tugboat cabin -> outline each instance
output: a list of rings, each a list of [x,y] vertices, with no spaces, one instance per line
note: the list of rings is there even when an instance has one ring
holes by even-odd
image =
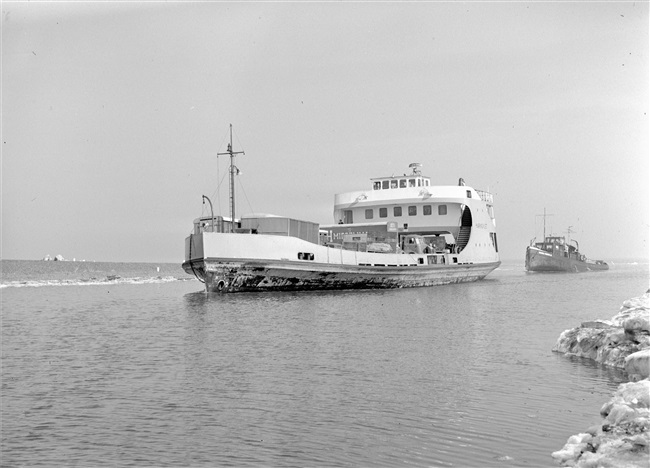
[[[578,251],[577,243],[575,240],[569,241],[576,243],[576,247],[567,243],[565,237],[561,236],[546,236],[543,242],[534,243],[534,247],[550,253],[555,256],[559,256],[567,258],[573,258],[580,261],[585,261],[587,258]]]

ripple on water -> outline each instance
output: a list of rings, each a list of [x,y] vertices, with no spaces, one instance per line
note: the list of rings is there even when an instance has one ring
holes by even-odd
[[[247,466],[552,466],[551,452],[561,448],[568,437],[600,421],[598,411],[622,378],[618,372],[550,352],[560,332],[595,316],[594,290],[618,290],[622,297],[606,305],[614,316],[622,301],[634,296],[627,291],[648,278],[616,276],[613,286],[594,277],[583,280],[536,278],[514,272],[502,273],[489,282],[410,290],[261,294],[223,296],[201,293],[199,283],[108,284],[89,287],[4,289],[2,296],[2,451],[4,464],[38,466],[212,466],[216,465]],[[544,300],[549,288],[556,290],[552,299]]]

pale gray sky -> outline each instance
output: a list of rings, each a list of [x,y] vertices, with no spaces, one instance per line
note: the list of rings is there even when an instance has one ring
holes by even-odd
[[[649,225],[648,65],[648,2],[303,3],[113,3],[109,2],[39,3],[3,2],[2,7],[2,259],[40,259],[47,254],[96,261],[180,262],[193,219],[204,212],[201,195],[206,194],[228,215],[227,179],[223,181],[219,201],[216,188],[227,172],[227,160],[215,155],[225,150],[229,123],[234,124],[235,148],[247,152],[239,158],[238,213],[265,212],[331,224],[334,193],[369,188],[370,178],[407,172],[409,162],[420,162],[435,184],[455,184],[461,176],[469,186],[494,192],[501,258],[522,260],[530,239],[542,236],[541,212],[548,210],[547,230],[560,234],[570,226],[584,253],[593,258],[647,258]]]

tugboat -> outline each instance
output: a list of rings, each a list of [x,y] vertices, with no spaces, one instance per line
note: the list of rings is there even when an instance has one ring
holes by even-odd
[[[577,241],[568,239],[563,236],[546,236],[545,219],[547,215],[545,211],[544,216],[544,242],[538,242],[533,240],[526,250],[525,267],[527,271],[534,272],[580,272],[609,270],[608,264],[601,260],[590,260],[579,251],[579,245]],[[567,234],[572,234],[570,226]]]
[[[185,240],[184,270],[205,283],[206,291],[223,293],[263,291],[420,287],[481,280],[500,265],[492,194],[466,186],[462,178],[457,185],[432,185],[430,177],[422,175],[420,163],[410,163],[411,174],[374,178],[367,189],[339,194],[334,198],[334,224],[320,225],[312,222],[265,214],[235,216],[234,176],[239,173],[234,164],[235,155],[243,153],[232,151],[232,125],[227,153],[230,157],[230,217],[214,216],[195,218],[192,232]]]
[[[575,246],[569,244],[564,236],[546,236],[543,242],[534,243],[527,247],[525,265],[527,271],[536,272],[579,272],[609,270],[608,264],[601,260],[591,260],[587,258],[579,252],[577,241],[571,239]]]

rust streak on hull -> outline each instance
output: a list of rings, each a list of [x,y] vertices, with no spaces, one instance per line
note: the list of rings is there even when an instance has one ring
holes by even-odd
[[[322,264],[312,264],[307,267],[303,264],[292,262],[268,262],[246,261],[235,262],[213,261],[208,259],[184,263],[185,271],[194,271],[206,284],[206,290],[212,292],[233,292],[356,289],[381,289],[432,286],[475,281],[479,280],[499,266],[500,262],[478,265],[469,264],[462,265],[394,267],[335,266]]]

